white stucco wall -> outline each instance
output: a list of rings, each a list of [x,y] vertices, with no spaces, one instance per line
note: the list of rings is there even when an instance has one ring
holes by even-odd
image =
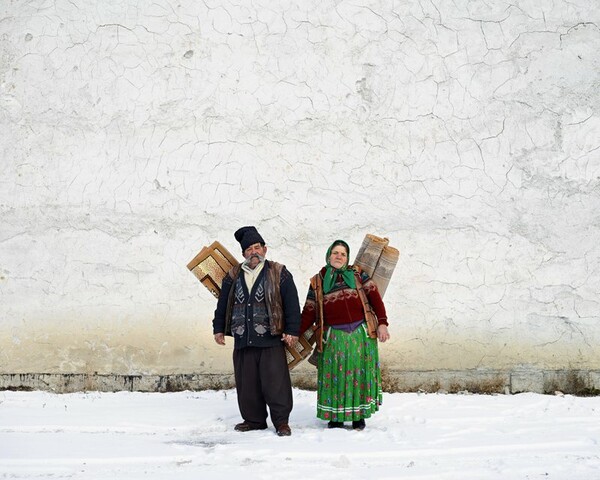
[[[514,1],[205,1],[52,1],[2,1],[0,20],[0,373],[53,373],[150,374],[231,372],[231,345],[222,349],[213,344],[210,323],[216,302],[185,267],[201,247],[217,239],[238,255],[232,232],[242,225],[255,224],[268,242],[270,258],[285,263],[294,275],[303,301],[309,278],[323,263],[325,249],[334,238],[345,238],[356,252],[365,233],[385,235],[401,250],[401,259],[386,296],[393,340],[381,348],[384,364],[399,371],[493,369],[497,370],[600,369],[600,54],[600,5],[596,0]]]

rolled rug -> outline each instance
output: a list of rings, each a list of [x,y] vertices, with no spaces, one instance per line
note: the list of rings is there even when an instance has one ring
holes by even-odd
[[[377,286],[381,297],[383,297],[393,274],[399,258],[399,250],[388,245],[383,248],[383,249],[373,273],[371,277]]]
[[[389,241],[387,238],[382,238],[371,234],[367,234],[364,239],[353,263],[353,265],[359,266],[364,271],[371,277],[372,277],[384,247],[388,245]]]

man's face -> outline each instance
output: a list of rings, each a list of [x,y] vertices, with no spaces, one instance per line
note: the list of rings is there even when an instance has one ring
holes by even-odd
[[[251,245],[244,250],[243,255],[247,261],[250,268],[254,269],[266,255],[267,247],[263,246],[259,243],[254,243],[256,244]]]

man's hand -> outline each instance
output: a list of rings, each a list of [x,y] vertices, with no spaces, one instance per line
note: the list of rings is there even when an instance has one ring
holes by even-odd
[[[221,345],[225,345],[225,338],[223,333],[216,333],[218,334],[214,334],[214,339],[217,344]]]
[[[297,343],[299,337],[287,334],[284,333],[282,336],[282,340],[287,346],[292,347]]]

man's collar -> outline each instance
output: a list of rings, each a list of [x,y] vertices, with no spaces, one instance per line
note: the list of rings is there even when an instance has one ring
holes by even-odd
[[[241,267],[243,271],[248,273],[253,274],[256,272],[260,272],[260,271],[264,266],[267,260],[265,258],[263,261],[258,263],[254,269],[250,268],[249,264],[246,261],[242,262]]]

